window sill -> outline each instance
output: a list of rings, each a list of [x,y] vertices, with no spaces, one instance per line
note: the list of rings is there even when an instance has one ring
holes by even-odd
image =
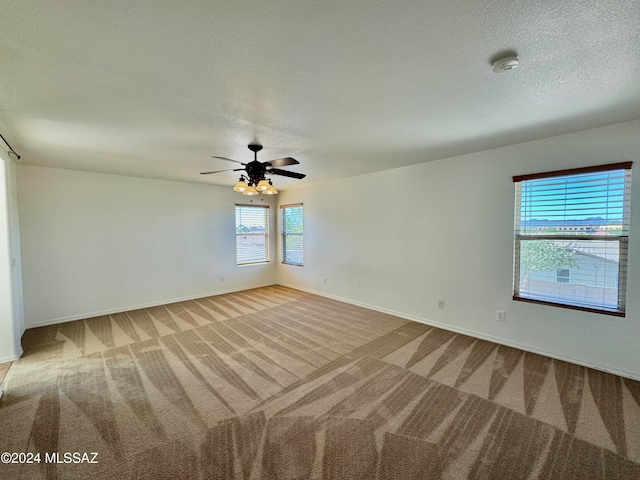
[[[285,265],[289,265],[294,266],[301,267],[305,266],[303,264],[299,264],[287,262],[282,261],[281,263]]]
[[[238,264],[235,266],[240,267],[247,267],[259,265],[265,265],[270,263],[270,261],[266,261],[264,262],[258,262],[242,264]]]
[[[553,302],[521,297],[514,295],[513,298],[514,301],[519,301],[528,303],[532,303],[575,310],[601,314],[606,315],[621,317],[625,317],[627,312],[619,310],[609,310],[586,307],[575,305],[559,303]]]

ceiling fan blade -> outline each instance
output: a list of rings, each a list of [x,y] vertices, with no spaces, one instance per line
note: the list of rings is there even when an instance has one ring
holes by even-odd
[[[272,160],[265,162],[264,163],[273,167],[279,167],[299,164],[299,161],[291,157],[284,157],[286,158],[281,158]]]
[[[293,172],[285,170],[271,168],[266,172],[269,173],[284,176],[298,179],[302,179],[306,177],[306,175],[301,173]]]
[[[212,158],[215,158],[220,159],[237,163],[244,165],[246,165],[245,163],[232,159],[226,157],[216,156],[212,156]]]
[[[204,172],[199,173],[202,175],[206,175],[218,173],[234,171],[241,171],[246,170],[243,168],[241,169],[230,169],[214,171]]]

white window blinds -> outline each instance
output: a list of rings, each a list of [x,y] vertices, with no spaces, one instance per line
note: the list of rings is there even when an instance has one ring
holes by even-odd
[[[294,205],[286,205],[280,207],[282,213],[281,218],[282,224],[281,229],[282,241],[283,263],[302,266],[303,264],[303,207],[301,203]]]
[[[261,263],[269,261],[268,252],[269,248],[268,237],[268,219],[269,207],[260,205],[259,206],[249,205],[236,205],[236,243],[237,265],[243,265],[257,263]]]
[[[625,302],[629,224],[631,161],[624,163],[514,177],[515,189],[514,290],[514,299],[562,306],[623,316],[625,311]]]

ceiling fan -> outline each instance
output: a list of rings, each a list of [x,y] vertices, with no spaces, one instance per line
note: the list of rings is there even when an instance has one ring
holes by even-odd
[[[246,175],[242,174],[238,182],[233,189],[246,195],[255,195],[259,193],[268,194],[274,194],[278,193],[273,186],[270,180],[266,180],[265,175],[279,175],[292,178],[300,179],[305,178],[305,174],[283,170],[277,167],[300,164],[299,162],[291,157],[280,158],[260,163],[257,159],[257,152],[264,148],[259,144],[249,144],[248,147],[254,154],[254,160],[248,163],[242,162],[228,158],[219,156],[213,156],[211,157],[237,163],[244,166],[241,168],[202,172],[201,175],[206,175],[231,171],[245,171]]]

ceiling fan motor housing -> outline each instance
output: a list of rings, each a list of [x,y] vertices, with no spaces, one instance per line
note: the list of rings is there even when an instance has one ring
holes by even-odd
[[[246,172],[251,184],[255,186],[261,181],[265,179],[266,165],[262,163],[257,161],[257,152],[262,151],[263,146],[259,144],[249,144],[248,147],[254,154],[254,161],[248,163],[245,167]]]
[[[245,168],[248,177],[251,183],[255,185],[261,180],[263,180],[266,172],[266,168],[265,164],[261,163],[256,160],[248,163]]]

